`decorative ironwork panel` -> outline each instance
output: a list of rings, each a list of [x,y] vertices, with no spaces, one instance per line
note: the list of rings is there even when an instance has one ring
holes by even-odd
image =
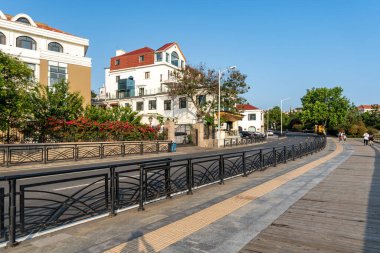
[[[121,156],[122,154],[122,145],[120,144],[109,144],[103,146],[103,155],[104,157],[115,156]]]
[[[279,163],[283,163],[285,158],[284,155],[284,149],[280,148],[282,149],[276,149],[276,160],[277,164]]]
[[[157,143],[144,143],[143,146],[143,152],[146,153],[150,153],[159,151],[157,149]]]
[[[163,152],[168,151],[168,143],[160,143],[159,146],[159,151]]]
[[[235,176],[241,174],[243,174],[243,162],[242,155],[238,156],[230,157],[225,157],[223,158],[224,166],[224,177],[227,178]]]
[[[261,168],[260,154],[259,152],[257,153],[245,156],[246,170],[247,174],[251,173],[257,170],[260,170]]]
[[[185,191],[187,188],[187,177],[186,173],[187,167],[187,160],[186,163],[177,164],[175,165],[171,165],[169,170],[170,174],[170,193],[175,193]]]
[[[170,173],[168,177],[167,173],[168,169],[163,168],[161,169],[149,170],[145,170],[144,178],[145,186],[145,200],[148,201],[156,199],[165,196],[170,193],[170,189],[169,189],[168,185],[170,185]]]
[[[60,146],[56,147],[47,147],[47,161],[52,161],[67,160],[71,160],[75,159],[75,146],[69,146],[65,147]]]
[[[192,167],[192,178],[193,187],[199,186],[215,182],[219,180],[220,179],[219,172],[219,158],[215,159],[216,158],[205,161],[193,162]]]
[[[125,154],[140,154],[141,151],[140,150],[141,144],[139,143],[135,143],[131,144],[129,143],[125,143]]]
[[[30,147],[10,149],[10,164],[35,163],[42,162],[43,162],[43,148],[34,146]]]
[[[131,170],[119,172],[116,172],[117,182],[117,204],[118,208],[128,207],[133,205],[138,204],[139,194],[139,183],[140,179],[139,170],[137,169],[135,170]]]
[[[93,158],[100,158],[101,156],[101,147],[97,145],[98,146],[78,146],[77,149],[77,155],[78,159]]]
[[[20,230],[21,234],[29,234],[53,228],[95,216],[108,212],[108,174],[98,175],[45,182],[20,186]],[[64,188],[56,188],[58,184],[68,182],[71,186]],[[77,187],[72,185],[76,182],[78,183]]]
[[[0,243],[5,236],[5,200],[4,202],[5,195],[4,188],[0,188]]]
[[[263,168],[266,168],[272,166],[274,163],[274,158],[273,151],[271,150],[269,151],[263,151]]]

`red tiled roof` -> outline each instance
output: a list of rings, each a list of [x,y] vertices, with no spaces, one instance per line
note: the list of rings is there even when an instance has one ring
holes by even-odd
[[[130,52],[128,52],[122,55],[131,55],[140,54],[154,52],[154,50],[148,47],[143,47],[145,48],[141,48]]]
[[[256,107],[249,104],[239,104],[241,105],[236,105],[236,108],[239,110],[245,111],[246,110],[256,110],[260,109]]]
[[[161,51],[165,50],[175,44],[177,43],[174,42],[170,42],[172,43],[167,43],[162,46],[158,49],[155,51]]]
[[[34,21],[36,23],[37,27],[42,29],[51,31],[60,33],[69,35],[73,36],[72,34],[62,31],[58,29],[54,28],[42,23]],[[12,21],[10,20],[14,17],[8,14],[3,14],[7,17],[8,21],[14,22],[16,21]]]
[[[380,107],[380,105],[379,105],[373,104],[375,105],[361,105],[356,108],[361,109],[373,109],[373,106],[377,106]]]

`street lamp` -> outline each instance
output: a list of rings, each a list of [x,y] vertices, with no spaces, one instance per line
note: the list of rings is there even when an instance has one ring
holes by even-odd
[[[221,78],[223,73],[229,70],[232,70],[236,68],[236,66],[231,66],[226,69],[222,71],[220,70],[219,69],[218,76],[218,149],[219,147],[221,137],[220,120],[220,109],[221,101],[220,103],[221,89]]]
[[[267,117],[267,130],[266,135],[268,138],[269,124],[269,113],[271,108],[268,108],[266,115]]]
[[[282,99],[281,102],[281,127],[280,136],[282,136],[282,124],[283,126],[282,121],[282,105],[283,101],[289,100],[291,98],[284,98],[286,99]]]

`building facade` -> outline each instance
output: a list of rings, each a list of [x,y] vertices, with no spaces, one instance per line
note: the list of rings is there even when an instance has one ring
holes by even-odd
[[[264,119],[263,110],[249,104],[243,104],[241,105],[237,105],[237,110],[243,115],[243,119],[239,121],[238,122],[238,126],[241,127],[241,130],[246,131],[256,132],[260,132],[264,133],[265,129],[264,128]]]
[[[357,107],[358,111],[361,113],[369,112],[373,111],[378,110],[380,109],[380,105],[378,104],[374,104],[372,105],[361,105]]]
[[[0,50],[18,58],[27,64],[34,72],[36,80],[45,85],[49,86],[61,80],[65,80],[69,82],[70,91],[77,91],[83,96],[85,104],[91,104],[91,59],[86,56],[89,45],[88,39],[78,37],[33,20],[28,14],[19,14],[14,16],[6,15],[0,10]]]
[[[99,92],[99,102],[94,102],[112,106],[130,106],[134,111],[138,111],[143,116],[142,123],[159,124],[154,115],[160,115],[166,118],[172,119],[178,124],[191,124],[195,123],[196,118],[194,105],[188,102],[186,97],[178,97],[174,98],[168,95],[168,91],[165,84],[174,80],[173,73],[177,70],[186,67],[186,59],[179,46],[175,41],[164,45],[156,50],[146,47],[128,52],[121,50],[116,50],[116,56],[111,58],[109,67],[105,69],[105,81],[104,85]]]

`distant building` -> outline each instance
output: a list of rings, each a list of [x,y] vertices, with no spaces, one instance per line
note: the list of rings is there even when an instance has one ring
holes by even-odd
[[[41,83],[49,86],[61,80],[68,80],[71,91],[78,91],[84,98],[86,104],[90,104],[91,100],[91,59],[86,56],[87,50],[89,46],[89,40],[75,36],[34,20],[28,14],[19,14],[15,16],[7,15],[0,11],[0,50],[6,53],[16,57],[27,64],[34,72],[35,78]]]
[[[252,105],[248,104],[242,104],[236,106],[237,110],[244,116],[242,120],[238,121],[238,126],[244,131],[260,132],[264,132],[264,121],[263,110],[260,109]]]
[[[158,123],[151,115],[159,114],[166,118],[174,118],[177,124],[192,124],[196,122],[195,108],[186,97],[178,97],[174,98],[169,96],[167,86],[164,84],[174,80],[173,75],[174,71],[184,68],[186,65],[186,59],[178,44],[175,42],[165,44],[156,50],[146,47],[128,52],[121,50],[116,50],[116,56],[111,58],[110,63],[110,67],[105,69],[105,84],[100,90],[99,100],[94,101],[95,104],[102,104],[108,106],[130,106],[134,111],[138,111],[143,117],[143,123],[151,123],[154,125]],[[149,118],[152,121],[148,122]]]
[[[373,111],[377,109],[378,110],[380,109],[380,105],[378,104],[374,104],[372,105],[361,105],[357,107],[358,111],[361,113]]]

